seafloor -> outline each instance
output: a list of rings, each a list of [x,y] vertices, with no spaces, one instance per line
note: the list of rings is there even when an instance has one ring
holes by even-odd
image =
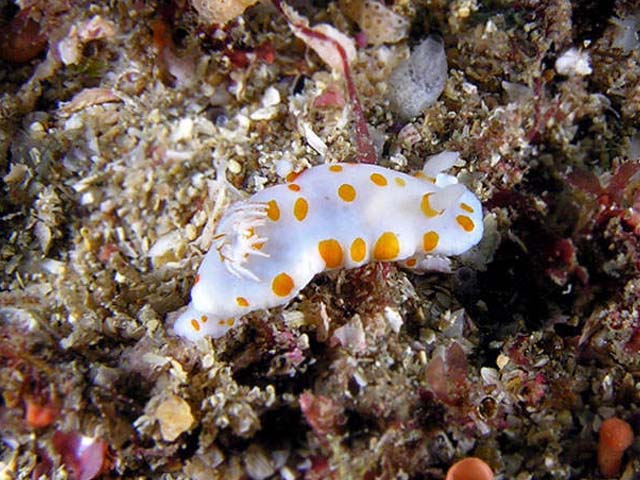
[[[385,479],[443,479],[450,464],[468,455],[485,459],[499,479],[598,479],[598,427],[612,415],[627,421],[637,434],[615,478],[640,479],[640,131],[640,6],[632,1],[506,0],[394,1],[381,10],[372,0],[350,2],[296,1],[290,4],[313,25],[325,22],[358,41],[351,73],[380,165],[405,172],[420,170],[427,156],[444,151],[458,151],[465,162],[453,171],[483,201],[486,237],[475,250],[454,262],[451,273],[416,274],[392,264],[371,264],[360,269],[319,275],[287,306],[251,313],[225,337],[193,343],[171,334],[175,313],[188,302],[190,287],[219,217],[232,202],[314,164],[361,160],[362,131],[354,127],[357,109],[340,72],[333,71],[304,40],[296,37],[274,3],[259,3],[223,26],[204,14],[208,2],[164,1],[0,0],[0,317],[0,478]],[[388,101],[390,71],[432,32],[443,36],[448,66],[446,85],[438,100],[414,118],[402,118]]]

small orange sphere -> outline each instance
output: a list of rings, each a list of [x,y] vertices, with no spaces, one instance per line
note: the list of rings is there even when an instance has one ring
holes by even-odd
[[[457,462],[449,468],[445,480],[493,480],[494,476],[493,472],[486,462],[476,457],[468,457]]]

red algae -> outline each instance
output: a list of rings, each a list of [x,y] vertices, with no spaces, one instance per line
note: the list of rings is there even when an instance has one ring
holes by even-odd
[[[32,8],[26,8],[19,11],[9,23],[0,27],[0,59],[14,63],[24,63],[33,59],[42,53],[45,49],[48,42],[38,22],[34,17],[37,17]]]
[[[76,432],[63,432],[55,431],[52,442],[57,453],[61,455],[63,464],[71,472],[73,480],[92,480],[105,471],[106,463],[107,444],[103,440],[86,437]]]
[[[344,421],[341,408],[334,401],[327,397],[322,395],[314,395],[308,391],[299,396],[300,408],[307,421],[313,429],[316,434],[323,436],[332,433],[336,433],[339,427]]]

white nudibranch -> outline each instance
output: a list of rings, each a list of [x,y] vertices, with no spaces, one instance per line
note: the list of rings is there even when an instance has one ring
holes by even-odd
[[[283,304],[290,300],[320,272],[341,268],[354,268],[373,261],[399,261],[405,267],[419,270],[434,258],[461,254],[478,243],[483,233],[482,208],[478,199],[454,177],[441,172],[452,166],[457,158],[456,154],[441,154],[429,160],[418,175],[412,176],[373,165],[341,163],[314,167],[289,177],[287,183],[267,188],[232,206],[219,222],[210,249],[199,268],[191,294],[191,303],[175,322],[174,331],[192,341],[205,336],[221,337],[246,313]]]

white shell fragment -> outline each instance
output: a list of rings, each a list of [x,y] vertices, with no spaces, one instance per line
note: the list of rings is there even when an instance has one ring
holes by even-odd
[[[562,75],[573,76],[573,75],[582,76],[590,75],[592,72],[590,65],[590,61],[588,52],[580,50],[576,48],[571,48],[558,57],[555,63],[555,68],[558,73]]]
[[[194,421],[189,404],[184,400],[176,395],[171,395],[159,404],[155,412],[155,416],[158,421],[160,426],[160,430],[163,440],[170,442],[174,441],[184,432],[190,429]]]
[[[388,81],[389,86],[388,95],[391,107],[401,118],[408,119],[417,116],[436,101],[444,89],[447,77],[447,62],[442,37],[431,35],[421,43],[413,49],[409,58],[398,65],[392,73]]]

